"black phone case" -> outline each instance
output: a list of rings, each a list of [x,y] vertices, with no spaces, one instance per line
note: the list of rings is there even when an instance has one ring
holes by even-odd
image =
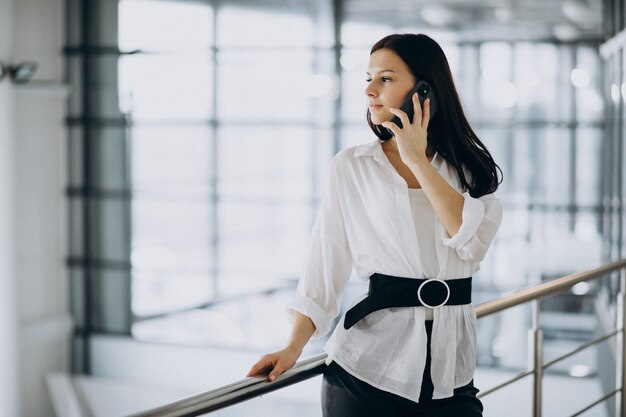
[[[437,109],[437,101],[433,89],[427,82],[422,80],[417,82],[416,84],[407,95],[401,105],[400,109],[406,113],[410,121],[412,121],[414,114],[413,100],[412,97],[416,91],[418,94],[420,105],[423,110],[423,104],[426,98],[430,98],[430,119],[431,121]],[[398,116],[394,115],[390,121],[396,124],[401,128],[403,127],[401,120]],[[392,131],[388,129],[391,134],[393,135]]]

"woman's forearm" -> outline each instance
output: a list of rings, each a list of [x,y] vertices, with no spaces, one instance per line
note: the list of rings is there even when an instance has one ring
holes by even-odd
[[[295,310],[291,333],[287,347],[276,352],[264,355],[250,370],[247,375],[249,377],[257,376],[263,374],[267,374],[267,382],[273,381],[277,378],[285,371],[289,369],[294,365],[301,354],[304,347],[315,331],[316,327],[310,318],[296,311]]]
[[[316,328],[313,322],[309,317],[294,310],[294,318],[292,326],[291,333],[288,344],[288,347],[301,352],[306,344],[314,333]]]
[[[458,231],[462,223],[462,217],[464,202],[464,197],[450,186],[446,180],[441,175],[431,164],[425,157],[407,164],[421,185],[423,190],[450,237],[454,236]]]

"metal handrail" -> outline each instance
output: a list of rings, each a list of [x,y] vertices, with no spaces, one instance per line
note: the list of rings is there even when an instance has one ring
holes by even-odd
[[[618,303],[618,328],[610,333],[576,349],[575,352],[620,333],[622,337],[620,343],[619,356],[624,357],[625,335],[623,329],[624,317],[624,295],[626,291],[625,275],[623,270],[626,266],[626,258],[588,271],[572,274],[531,287],[516,291],[480,305],[475,308],[477,319],[529,302],[533,300],[533,326],[532,333],[535,353],[533,369],[522,373],[505,382],[482,393],[481,397],[531,374],[535,374],[534,417],[541,417],[541,381],[544,368],[553,364],[556,360],[544,365],[541,357],[542,343],[542,333],[539,327],[539,315],[538,300],[542,298],[570,288],[578,283],[600,278],[611,272],[622,270]],[[150,410],[135,414],[129,417],[192,417],[218,410],[317,376],[323,372],[327,353],[322,353],[298,362],[272,382],[266,382],[265,377],[249,377],[225,386]],[[624,406],[624,390],[625,362],[623,359],[618,370],[619,388],[597,400],[576,414],[577,415],[617,393],[622,393],[617,403],[620,417],[626,417],[626,410]]]

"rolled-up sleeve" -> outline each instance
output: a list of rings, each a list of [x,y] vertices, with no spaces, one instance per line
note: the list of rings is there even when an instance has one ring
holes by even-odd
[[[469,192],[465,191],[462,195],[464,198],[464,204],[462,214],[462,223],[458,231],[454,236],[450,237],[444,227],[441,233],[444,245],[455,249],[458,255],[462,260],[474,262],[479,262],[483,260],[493,240],[502,220],[502,207],[500,202],[493,193],[476,198],[470,196]]]
[[[329,330],[331,320],[338,315],[343,291],[350,277],[352,269],[352,258],[346,233],[344,218],[339,200],[337,155],[331,161],[320,209],[314,223],[305,256],[295,297],[286,304],[289,322],[293,320],[295,310],[309,317],[317,328],[311,338],[318,338],[325,335]]]

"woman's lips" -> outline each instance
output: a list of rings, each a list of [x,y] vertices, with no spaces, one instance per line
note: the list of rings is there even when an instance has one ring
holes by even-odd
[[[369,107],[371,111],[376,110],[382,109],[383,105],[370,105]]]

